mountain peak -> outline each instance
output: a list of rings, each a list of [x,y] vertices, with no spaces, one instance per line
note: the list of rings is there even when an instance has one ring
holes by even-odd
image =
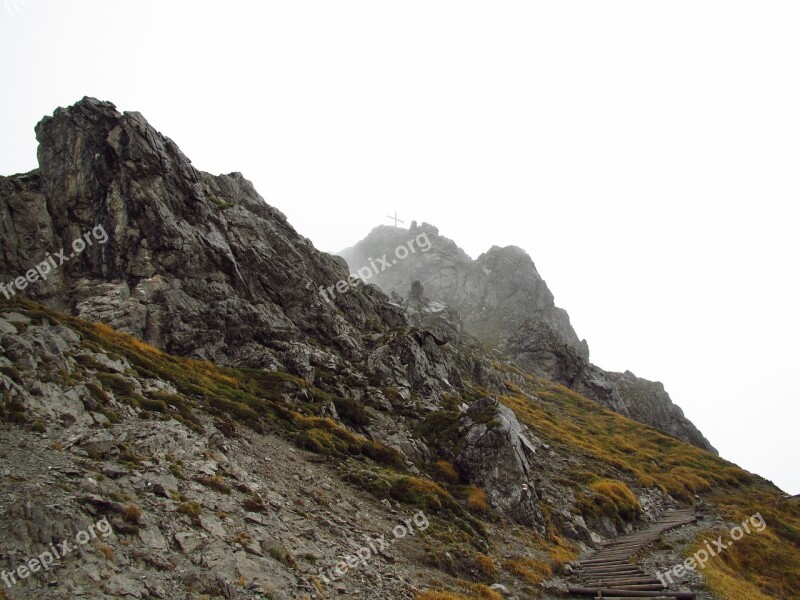
[[[440,235],[435,226],[425,223],[413,231],[383,226],[373,229],[362,241],[340,253],[348,262],[351,272],[356,273],[374,257],[391,255],[393,248],[420,231],[431,241],[429,251],[412,254],[394,262],[390,268],[375,273],[372,281],[389,294],[405,295],[413,281],[420,282],[429,298],[452,307],[463,319],[463,330],[482,342],[505,352],[520,366],[540,376],[567,385],[610,409],[662,430],[713,452],[713,447],[672,401],[663,389],[659,392],[656,384],[635,378],[635,383],[606,372],[589,362],[589,349],[586,341],[580,339],[572,327],[567,312],[555,305],[554,297],[528,253],[520,247],[494,245],[473,261],[453,240]]]
[[[474,260],[430,223],[378,227],[346,253],[366,261],[358,264],[318,251],[239,174],[215,176],[195,169],[173,141],[157,132],[139,113],[121,113],[110,103],[86,98],[38,124],[40,167],[30,173],[0,178],[0,472],[0,492],[10,507],[0,518],[0,573],[15,597],[45,599],[85,593],[100,579],[107,597],[183,597],[201,594],[237,599],[329,596],[403,598],[437,580],[445,589],[493,598],[498,592],[481,586],[489,577],[510,596],[549,593],[568,576],[566,562],[627,531],[658,522],[667,509],[708,500],[707,536],[735,507],[783,525],[758,541],[766,558],[791,549],[797,518],[774,487],[703,449],[711,446],[670,400],[661,384],[596,368],[529,256],[521,248],[494,246]],[[68,558],[41,578],[24,576],[26,561],[88,526],[89,521],[107,524],[117,534]],[[338,576],[353,554],[353,533],[383,540],[407,514],[390,557],[377,550],[367,571]],[[750,568],[754,582],[770,579],[793,593],[783,571],[796,563],[765,560]],[[736,564],[748,565],[754,545],[740,544],[726,551]],[[660,557],[661,564],[683,564],[678,544]],[[699,530],[685,530],[681,543],[695,544]],[[538,590],[532,582],[560,574]]]
[[[299,342],[314,334],[334,341],[342,352],[358,352],[361,343],[356,324],[367,319],[394,325],[404,322],[400,313],[362,290],[353,290],[360,301],[342,312],[324,301],[317,289],[348,276],[339,259],[318,251],[293,229],[281,212],[268,205],[241,173],[215,176],[196,170],[174,142],[158,132],[138,112],[119,113],[113,104],[86,97],[71,107],[58,109],[36,127],[40,167],[26,179],[0,178],[3,216],[0,246],[5,258],[0,273],[9,277],[25,272],[45,258],[46,252],[66,248],[98,226],[109,235],[105,244],[93,244],[26,289],[26,295],[87,319],[104,322],[179,355],[254,366],[273,366],[281,362],[277,355],[287,344]]]

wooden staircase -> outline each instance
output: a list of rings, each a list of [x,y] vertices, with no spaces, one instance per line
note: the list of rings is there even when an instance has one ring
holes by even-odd
[[[590,558],[579,562],[575,574],[582,586],[568,587],[569,594],[573,596],[588,597],[607,600],[626,600],[641,599],[654,600],[695,599],[694,592],[678,592],[668,591],[665,585],[656,577],[645,572],[638,566],[630,562],[631,557],[660,538],[662,534],[668,531],[698,521],[693,509],[666,511],[661,519],[647,529],[633,532],[605,545]]]

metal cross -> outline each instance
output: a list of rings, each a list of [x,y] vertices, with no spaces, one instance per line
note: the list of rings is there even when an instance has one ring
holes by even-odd
[[[398,219],[396,211],[395,210],[394,216],[388,216],[388,218],[394,220],[395,224],[394,223],[395,228],[397,228],[397,224],[398,222],[403,223],[405,222],[399,219]]]

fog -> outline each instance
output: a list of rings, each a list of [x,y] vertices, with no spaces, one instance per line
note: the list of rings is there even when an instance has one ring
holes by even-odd
[[[120,110],[136,110],[177,143],[198,168],[215,173],[243,171],[269,203],[284,211],[295,228],[327,252],[350,246],[396,211],[400,219],[431,222],[475,257],[493,245],[517,245],[527,250],[599,366],[662,381],[674,399],[725,457],[772,480],[791,494],[800,492],[794,440],[799,423],[798,345],[797,216],[800,154],[800,4],[789,2],[573,2],[567,3],[377,2],[204,2],[5,0],[0,8],[0,69],[4,90],[0,105],[0,174],[23,172],[36,167],[35,122],[86,95],[114,102]]]

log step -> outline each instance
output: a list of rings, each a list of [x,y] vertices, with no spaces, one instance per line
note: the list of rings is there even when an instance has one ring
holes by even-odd
[[[579,566],[585,566],[600,565],[608,563],[617,562],[624,562],[629,558],[625,556],[619,556],[621,557],[608,558],[604,558],[592,559],[578,563]]]
[[[627,584],[621,585],[613,584],[615,585],[607,584],[598,586],[592,585],[589,589],[599,589],[606,588],[630,591],[644,591],[648,592],[655,591],[661,591],[663,594],[666,586],[660,582],[653,584]]]
[[[603,598],[613,597],[628,598],[659,598],[682,599],[693,600],[697,596],[692,592],[643,591],[612,588],[587,588],[569,587],[567,591],[571,594],[595,597],[599,596]]]
[[[651,584],[662,583],[659,579],[653,577],[643,576],[642,577],[632,578],[603,578],[589,579],[588,582],[589,586],[595,586],[600,587],[607,586],[614,587],[638,584]]]
[[[600,568],[582,569],[578,572],[581,574],[590,575],[609,574],[631,572],[641,572],[640,568],[634,565],[625,566],[621,565],[619,566],[611,566]]]
[[[695,522],[699,519],[692,509],[666,512],[660,521],[646,530],[631,533],[601,546],[593,556],[577,563],[575,574],[585,587],[576,586],[567,588],[568,593],[575,596],[584,596],[602,600],[692,600],[696,598],[695,592],[673,592],[668,590],[663,582],[631,562],[632,557],[656,543],[664,533]]]

